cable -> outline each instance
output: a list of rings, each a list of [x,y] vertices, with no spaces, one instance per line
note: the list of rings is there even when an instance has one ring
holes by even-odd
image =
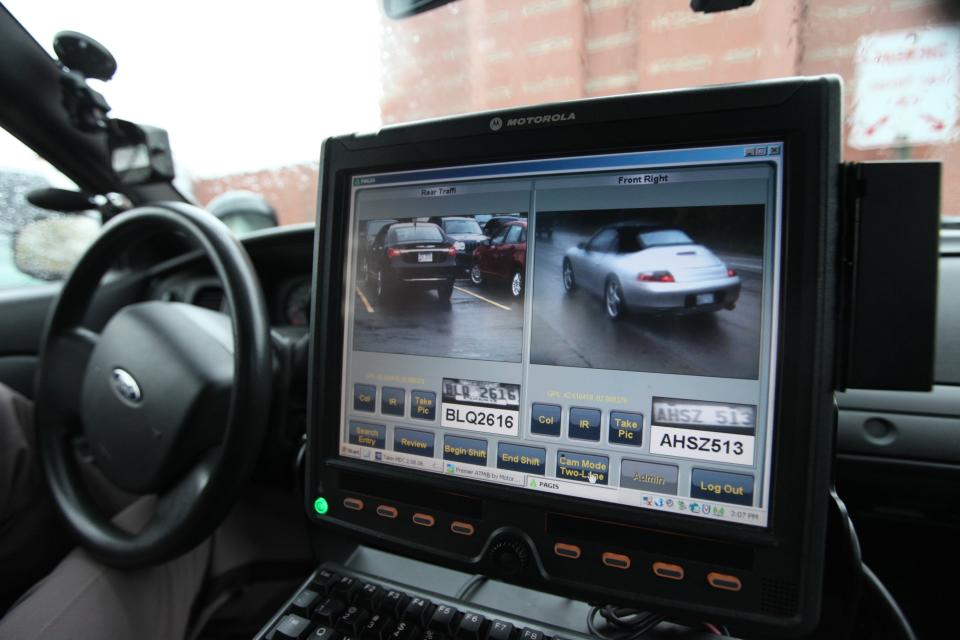
[[[592,606],[587,615],[587,625],[592,635],[604,640],[635,640],[657,626],[664,619],[660,615],[645,611],[629,608],[620,608],[605,604],[605,606]],[[611,633],[606,629],[599,628],[596,623],[596,617],[598,613],[603,617],[605,621],[610,627],[619,631],[619,633]]]
[[[458,590],[455,595],[455,599],[463,599],[477,587],[489,579],[485,576],[477,574],[473,576],[464,583]]]
[[[866,586],[870,588],[875,596],[887,605],[892,617],[898,628],[899,633],[908,640],[916,640],[916,636],[909,622],[893,596],[876,575],[866,564],[862,564],[862,570]]]

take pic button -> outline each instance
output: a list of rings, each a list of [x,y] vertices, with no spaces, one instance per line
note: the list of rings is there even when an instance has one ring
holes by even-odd
[[[403,416],[405,408],[405,390],[401,388],[385,387],[381,391],[381,413],[388,415]]]
[[[754,477],[750,475],[732,473],[694,468],[692,472],[691,487],[691,497],[712,500],[747,506],[752,506],[753,502],[754,482]]]
[[[372,385],[358,384],[354,384],[354,409],[359,411],[374,412],[375,410],[376,387]]]
[[[568,427],[568,434],[570,438],[595,441],[599,441],[601,433],[601,411],[596,409],[573,407],[569,410]]]
[[[611,443],[635,446],[641,446],[643,442],[642,438],[643,430],[644,418],[643,414],[637,413],[619,412],[615,411],[610,413],[609,422],[609,442]]]
[[[531,420],[531,432],[538,435],[561,436],[561,407],[556,405],[536,403],[532,405]]]
[[[436,415],[436,392],[415,390],[411,392],[411,417],[417,419],[433,421]]]

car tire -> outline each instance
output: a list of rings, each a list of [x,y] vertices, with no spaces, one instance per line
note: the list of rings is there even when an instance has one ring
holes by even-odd
[[[478,264],[474,264],[471,268],[470,273],[470,279],[473,284],[478,286],[482,285],[484,281],[483,276]]]
[[[437,288],[437,292],[438,298],[442,301],[449,301],[451,297],[454,286],[454,280],[450,279],[441,285]]]
[[[523,272],[518,268],[513,271],[510,282],[510,291],[513,298],[520,298],[523,296],[524,288],[524,279]]]
[[[572,264],[568,258],[564,258],[563,265],[563,271],[562,276],[564,289],[568,292],[573,292],[576,288],[576,282],[573,270]]]
[[[390,290],[390,286],[388,278],[384,272],[378,269],[373,280],[373,287],[375,296],[378,301],[385,301],[389,296]]]
[[[603,294],[604,308],[608,317],[613,320],[619,320],[625,315],[625,305],[622,288],[618,280],[615,276],[609,276],[606,281]]]

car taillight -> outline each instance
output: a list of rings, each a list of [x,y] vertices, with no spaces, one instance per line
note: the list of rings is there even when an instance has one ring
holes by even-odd
[[[655,272],[645,272],[639,274],[637,280],[641,282],[651,282],[672,283],[676,281],[670,272],[664,271],[657,271]]]
[[[728,267],[727,270],[727,276],[730,277],[735,277],[737,274],[736,270],[733,269]]]
[[[456,249],[454,246],[450,246],[447,251],[449,255],[455,257],[456,255]]]
[[[393,248],[388,248],[386,253],[388,258],[394,258],[399,257],[401,253],[399,249]]]

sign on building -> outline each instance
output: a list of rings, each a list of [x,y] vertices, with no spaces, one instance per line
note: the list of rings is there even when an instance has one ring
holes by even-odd
[[[852,147],[863,149],[949,143],[957,137],[960,94],[960,27],[944,26],[916,30],[871,34],[860,38],[857,48],[851,129],[848,142]]]

